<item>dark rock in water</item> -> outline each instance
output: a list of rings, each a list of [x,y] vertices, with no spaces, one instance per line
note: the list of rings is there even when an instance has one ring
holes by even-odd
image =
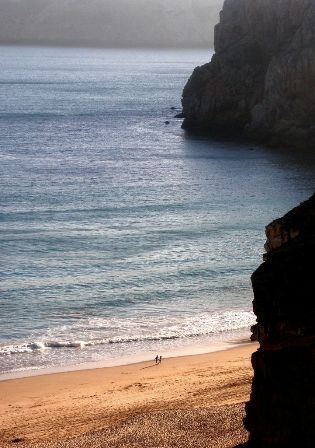
[[[184,89],[182,101],[185,118],[183,125],[185,129],[196,128],[206,128],[213,132],[219,132],[227,134],[243,134],[271,145],[297,146],[315,146],[315,0],[226,0],[220,15],[220,22],[215,28],[215,53],[210,63],[196,68]]]
[[[259,340],[260,348],[252,356],[252,364],[254,371],[250,401],[246,405],[246,416],[243,423],[249,432],[249,443],[244,446],[265,448],[294,447],[310,448],[315,446],[315,261],[315,194],[310,199],[265,227],[267,236],[265,261],[252,276],[254,295],[253,307],[257,318],[257,323],[252,329],[253,334],[252,339]]]
[[[176,110],[176,107],[172,106],[170,109],[172,110]]]
[[[181,112],[181,113],[178,114],[174,116],[174,118],[178,118],[182,119],[185,118],[185,114]]]
[[[167,125],[170,124],[170,121],[165,121],[166,126]]]

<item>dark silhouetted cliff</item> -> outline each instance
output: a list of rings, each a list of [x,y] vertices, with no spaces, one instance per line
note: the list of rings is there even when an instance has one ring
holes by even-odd
[[[215,53],[210,63],[195,69],[183,92],[183,112],[186,117],[183,124],[183,128],[206,128],[213,132],[244,134],[272,145],[298,146],[313,146],[315,142],[315,0],[225,0],[219,23],[215,28]]]
[[[253,307],[257,318],[257,323],[252,329],[254,339],[259,341],[260,347],[252,356],[254,375],[250,400],[246,406],[245,426],[249,433],[248,447],[271,448],[297,447],[310,448],[315,446],[315,261],[315,194],[310,199],[291,211],[283,217],[269,224],[266,229],[267,238],[265,260],[252,276],[254,295]]]

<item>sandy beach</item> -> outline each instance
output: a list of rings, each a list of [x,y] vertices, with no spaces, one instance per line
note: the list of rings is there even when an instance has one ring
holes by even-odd
[[[44,375],[0,382],[0,446],[65,447],[197,447],[230,447],[247,439],[242,424],[243,404],[249,397],[252,372],[250,362],[251,353],[258,348],[256,344],[246,344],[228,350],[206,354],[164,359],[158,366],[152,361],[123,366]]]

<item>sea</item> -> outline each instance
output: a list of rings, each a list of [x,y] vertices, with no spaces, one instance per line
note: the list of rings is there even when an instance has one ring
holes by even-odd
[[[252,143],[215,140],[206,135],[193,135],[181,129],[181,119],[174,117],[180,112],[182,90],[194,68],[210,60],[213,52],[205,50],[132,50],[2,46],[0,50],[0,250],[0,379],[94,366],[107,366],[153,359],[156,355],[175,356],[219,350],[250,340],[250,325],[255,323],[250,276],[262,261],[265,225],[307,198],[314,190],[315,156],[310,152],[262,147]]]

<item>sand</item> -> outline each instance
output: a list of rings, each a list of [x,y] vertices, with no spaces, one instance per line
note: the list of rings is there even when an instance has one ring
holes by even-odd
[[[0,382],[0,446],[72,448],[87,447],[121,448],[194,447],[231,447],[246,440],[247,435],[242,426],[244,403],[249,397],[252,372],[250,361],[251,353],[258,348],[256,344],[246,344],[228,350],[206,354],[164,359],[159,366],[152,361],[122,366],[44,375]]]

